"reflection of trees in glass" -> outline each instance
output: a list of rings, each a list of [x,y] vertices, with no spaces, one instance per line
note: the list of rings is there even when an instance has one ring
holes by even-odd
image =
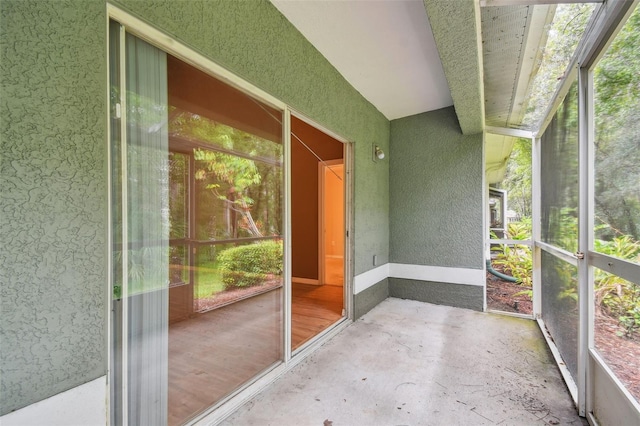
[[[169,168],[166,149],[167,139],[167,109],[161,87],[150,90],[146,86],[142,89],[134,82],[130,81],[131,87],[125,92],[127,109],[123,115],[127,125],[126,158],[126,182],[123,181],[121,136],[119,132],[119,120],[115,114],[112,130],[117,130],[112,137],[111,148],[112,166],[113,228],[112,232],[113,244],[113,293],[115,298],[121,298],[124,252],[126,248],[127,257],[127,275],[129,295],[166,288],[167,282],[166,268],[168,261],[167,238],[169,234],[169,213],[168,172]],[[123,248],[122,241],[123,223],[122,208],[123,185],[126,185],[128,246]],[[121,95],[118,87],[112,86],[110,95],[113,113]],[[145,89],[143,94],[136,92]]]
[[[199,115],[173,109],[170,126],[172,141],[176,146],[180,145],[192,152],[195,160],[195,215],[196,219],[195,230],[196,238],[200,240],[213,240],[280,235],[282,219],[282,176],[281,164],[283,152],[281,144],[214,121]]]
[[[170,226],[170,238],[186,238],[188,230],[188,201],[189,167],[189,159],[187,155],[179,153],[169,152],[169,198]]]
[[[595,184],[596,200],[596,225],[606,225],[597,227],[597,238],[610,241],[616,236],[627,235],[636,241],[640,241],[640,52],[640,9],[636,9],[614,40],[606,53],[594,71],[595,93],[596,180]]]
[[[247,132],[209,119],[196,114],[171,108],[170,132],[173,137],[181,137],[198,142],[241,154],[245,156],[274,161],[282,161],[283,147],[281,143],[272,141]]]
[[[254,161],[236,156],[196,148],[193,153],[198,167],[195,174],[196,180],[204,180],[209,178],[206,189],[211,190],[216,198],[221,201],[229,214],[241,217],[241,227],[254,237],[260,237],[264,235],[254,220],[250,210],[255,201],[249,196],[248,188],[260,184],[262,180]],[[233,237],[237,237],[236,220],[231,223]]]

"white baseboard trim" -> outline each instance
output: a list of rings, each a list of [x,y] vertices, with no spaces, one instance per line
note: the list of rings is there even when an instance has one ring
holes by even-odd
[[[383,280],[389,277],[389,265],[388,263],[365,272],[354,277],[354,294],[357,294],[361,292]]]
[[[301,278],[297,277],[292,277],[292,282],[303,284],[318,285],[320,284],[318,279]]]
[[[451,267],[445,267],[407,264],[391,263],[390,266],[389,276],[395,278],[456,284],[484,286],[486,281],[486,275],[484,269],[475,269]]]
[[[486,277],[484,269],[478,269],[447,267],[393,263],[388,263],[355,276],[354,281],[354,294],[357,294],[378,283],[386,278],[396,278],[464,285],[484,286],[486,281]]]
[[[40,426],[44,424],[51,426],[66,426],[70,425],[107,426],[107,392],[106,375],[92,381],[68,390],[0,417],[0,425],[5,426]]]

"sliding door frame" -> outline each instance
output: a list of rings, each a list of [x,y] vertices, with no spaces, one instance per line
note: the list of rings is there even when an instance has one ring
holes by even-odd
[[[292,368],[326,341],[344,329],[353,319],[353,221],[354,217],[353,186],[354,147],[353,143],[322,126],[300,113],[292,111],[286,103],[237,76],[228,70],[138,18],[119,8],[107,3],[107,30],[112,19],[120,25],[120,75],[125,76],[124,35],[128,33],[137,37],[255,99],[282,112],[283,168],[284,181],[283,228],[282,234],[285,242],[283,249],[283,334],[283,359],[268,370],[251,379],[241,387],[192,419],[189,424],[201,422],[215,423],[225,418],[288,370]],[[333,325],[321,333],[293,354],[291,349],[291,181],[291,114],[329,135],[344,144],[345,202],[345,225],[346,229],[345,246],[345,315]],[[108,284],[109,293],[108,338],[108,386],[113,387],[114,361],[114,349],[112,339],[114,333],[111,286],[113,281],[112,260],[109,253]],[[123,394],[120,402],[124,425],[128,424],[126,417],[127,409],[126,377],[124,373]],[[108,244],[111,251],[112,241],[112,215],[109,210]],[[122,140],[126,141],[126,123],[121,121]],[[122,326],[126,328],[127,312],[125,301]],[[112,399],[109,395],[107,416],[111,417]],[[122,362],[123,372],[127,367],[125,350]],[[110,207],[114,201],[110,189],[108,197]],[[119,419],[109,418],[109,424],[115,424]],[[109,148],[108,159],[110,165],[113,155]],[[114,179],[109,172],[109,189]],[[126,105],[122,104],[120,109],[126,112]],[[109,145],[112,134],[107,135]],[[107,89],[108,94],[110,82],[108,78]],[[109,57],[109,48],[107,44],[107,57]],[[124,87],[125,82],[121,80],[120,85]]]
[[[334,139],[343,144],[344,186],[344,216],[345,230],[344,263],[344,306],[345,312],[343,316],[336,324],[337,325],[346,320],[353,321],[354,304],[353,297],[353,279],[355,246],[353,236],[355,211],[354,194],[354,172],[355,158],[354,151],[355,147],[353,142],[325,127],[297,111],[290,109],[291,115],[322,132]],[[332,333],[332,326],[314,338],[310,340],[309,344],[323,337],[325,333]],[[304,352],[304,345],[300,350],[296,351],[296,355]]]

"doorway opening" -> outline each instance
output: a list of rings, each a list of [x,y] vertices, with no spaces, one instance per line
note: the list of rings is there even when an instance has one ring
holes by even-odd
[[[292,115],[291,120],[292,214],[292,306],[291,350],[296,350],[345,317],[345,236],[346,232],[345,211],[345,175],[344,170],[345,144]]]
[[[344,245],[345,241],[344,234],[344,167],[342,159],[319,163],[319,206],[320,210],[319,233],[320,252],[319,261],[320,282],[328,285],[343,286],[344,280]]]
[[[529,317],[533,316],[533,266],[532,243],[532,168],[531,140],[494,134],[488,134],[486,138],[487,164],[488,199],[487,212],[488,226],[486,262],[486,304],[489,311],[522,315]],[[511,153],[504,159],[504,152]]]

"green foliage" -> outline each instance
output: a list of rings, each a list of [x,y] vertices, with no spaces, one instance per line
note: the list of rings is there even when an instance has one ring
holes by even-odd
[[[163,247],[145,247],[138,249],[131,249],[127,250],[128,294],[122,294],[123,256],[122,251],[114,251],[113,296],[115,299],[140,293],[163,289],[167,288],[169,261],[168,257],[169,251]]]
[[[519,138],[515,141],[512,153],[507,163],[504,181],[500,182],[499,188],[507,190],[508,198],[508,208],[516,212],[519,218],[530,218],[532,214],[531,197],[532,160],[531,151],[531,141],[527,139]]]
[[[619,317],[620,324],[624,327],[624,333],[618,333],[626,337],[630,337],[634,333],[640,331],[640,307],[637,306],[640,305],[640,298],[638,298],[638,302],[634,308],[626,313],[626,314]]]
[[[224,286],[221,275],[220,268],[217,262],[213,261],[199,261],[195,273],[196,284],[194,290],[194,298],[197,299],[206,298],[211,296],[224,290]]]
[[[184,111],[179,111],[174,108],[171,112],[171,119],[170,128],[173,135],[196,141],[226,150],[245,153],[252,157],[260,157],[281,160],[283,153],[283,144],[277,141],[272,141],[223,124],[200,115]]]
[[[558,215],[550,225],[551,230],[550,235],[550,242],[570,252],[574,253],[578,251],[578,226],[577,209],[571,208],[561,208]]]
[[[594,70],[595,122],[595,196],[596,217],[599,222],[610,226],[598,229],[597,238],[610,240],[617,235],[629,235],[636,241],[640,240],[640,155],[640,54],[638,48],[640,44],[640,8],[637,8],[617,35],[608,50]]]
[[[271,276],[282,275],[283,271],[283,249],[281,241],[264,241],[258,243],[234,247],[226,250],[219,255],[218,260],[222,276],[222,280],[226,288],[237,288],[248,287],[261,284]]]
[[[263,145],[268,148],[275,144],[244,132],[194,116],[184,116],[179,116],[176,132],[188,132],[189,138],[221,147],[225,152],[214,150],[195,148],[193,153],[196,164],[195,176],[213,196],[210,201],[203,197],[202,203],[214,201],[237,214],[243,219],[239,226],[251,236],[262,237],[264,233],[262,221],[253,220],[252,211],[254,206],[263,207],[262,202],[272,206],[269,210],[276,212],[280,211],[278,203],[281,191],[280,187],[274,187],[274,179],[281,179],[281,174],[273,174],[272,169],[280,167],[265,167],[266,163],[262,163],[260,168],[251,157],[257,157],[257,149]],[[238,230],[235,223],[227,230],[231,238],[238,238]],[[251,197],[253,192],[258,198],[258,202]],[[245,149],[251,149],[248,153]]]
[[[230,188],[227,194],[222,194],[217,191],[220,187],[220,184],[211,183],[207,185],[207,189],[211,189],[215,192],[218,199],[234,204],[240,209],[246,209],[255,202],[247,195],[246,191],[250,186],[259,184],[262,179],[257,167],[254,161],[242,157],[200,149],[194,149],[194,157],[203,167],[196,171],[196,180],[203,180],[208,173],[212,173],[218,180],[228,184]]]
[[[188,212],[187,208],[188,204],[188,190],[189,182],[188,178],[189,168],[189,160],[187,155],[181,153],[169,152],[169,226],[170,238],[185,238],[187,235]]]
[[[594,8],[591,4],[564,4],[557,7],[543,52],[540,67],[534,79],[527,104],[527,108],[524,122],[535,128],[541,120],[558,85],[564,77],[571,59],[580,40]]]
[[[500,245],[499,252],[492,264],[501,266],[505,273],[512,276],[517,279],[519,284],[525,287],[532,288],[532,255],[530,247],[523,245],[515,245],[511,246],[505,245]],[[517,240],[525,240],[531,238],[531,220],[509,223],[507,229],[507,238]],[[525,293],[530,290],[524,290]]]
[[[640,286],[602,270],[595,269],[595,301],[597,309],[603,309],[610,315],[617,318],[625,330],[624,334],[628,336],[632,333],[640,330]],[[624,235],[609,241],[595,240],[595,251],[618,258],[640,263],[640,242],[634,241],[630,236]]]
[[[518,222],[513,222],[508,224],[507,229],[508,238],[515,240],[526,240],[531,238],[532,234],[532,222],[530,216]]]

